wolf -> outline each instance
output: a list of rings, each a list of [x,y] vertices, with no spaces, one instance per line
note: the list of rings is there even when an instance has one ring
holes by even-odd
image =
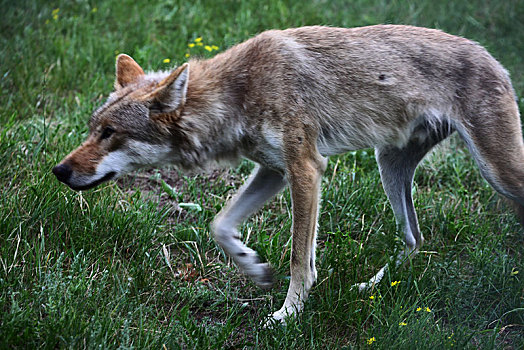
[[[183,170],[201,169],[210,164],[249,159],[258,164],[248,181],[212,222],[212,230],[217,243],[258,286],[271,286],[271,268],[241,241],[238,226],[287,185],[290,189],[292,204],[292,248],[290,264],[291,277],[284,305],[270,316],[277,322],[300,312],[316,277],[315,252],[321,181],[329,156],[365,148],[374,147],[382,183],[405,243],[405,249],[396,259],[397,264],[416,253],[423,243],[412,198],[412,183],[416,166],[432,148],[456,131],[471,153],[483,176],[495,190],[515,203],[521,222],[524,215],[524,151],[519,112],[508,72],[478,43],[437,30],[399,25],[377,25],[350,29],[316,26],[266,31],[209,59],[193,59],[170,71],[146,73],[130,56],[122,54],[117,57],[114,90],[103,105],[91,114],[88,139],[52,170],[59,180],[75,190],[86,190],[139,168],[172,164]],[[379,282],[387,265],[367,282],[356,285],[363,291]]]

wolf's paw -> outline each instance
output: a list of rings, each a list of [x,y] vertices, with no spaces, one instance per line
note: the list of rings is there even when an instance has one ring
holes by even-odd
[[[295,315],[293,314],[289,314],[286,309],[283,308],[269,315],[263,326],[263,328],[268,329],[272,329],[278,326],[286,326],[286,319]]]
[[[374,288],[375,286],[379,284],[388,268],[388,264],[387,264],[379,270],[378,273],[367,282],[359,283],[355,284],[350,288],[353,289],[358,288],[359,292],[365,292],[369,290]]]
[[[257,255],[252,249],[246,248],[242,252],[235,254],[235,261],[237,265],[243,273],[252,279],[256,285],[264,289],[270,288],[273,283],[273,271],[271,267],[268,263],[261,263]]]
[[[372,286],[371,287],[368,283],[362,282],[364,283],[358,283],[354,284],[351,286],[351,290],[357,289],[358,287],[358,291],[361,293],[365,292],[371,288]]]
[[[251,267],[249,275],[255,284],[259,287],[263,289],[267,289],[271,288],[274,282],[273,275],[273,270],[268,263],[258,263]]]

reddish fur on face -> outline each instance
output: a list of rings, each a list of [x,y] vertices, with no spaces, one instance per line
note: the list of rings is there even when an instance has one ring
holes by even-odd
[[[181,114],[181,110],[175,110],[175,111],[168,113],[164,113],[153,116],[152,115],[152,120],[159,124],[160,125],[166,130],[168,130],[175,125],[176,121],[180,118]]]
[[[102,149],[99,144],[93,140],[88,140],[69,155],[66,158],[64,162],[70,165],[74,171],[83,174],[95,174],[97,166],[105,155],[107,154],[107,150]]]

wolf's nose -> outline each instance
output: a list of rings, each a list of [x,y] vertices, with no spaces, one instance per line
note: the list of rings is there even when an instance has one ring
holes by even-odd
[[[69,165],[65,164],[59,164],[52,169],[53,174],[57,177],[58,181],[65,182],[71,177],[72,173],[72,169]]]

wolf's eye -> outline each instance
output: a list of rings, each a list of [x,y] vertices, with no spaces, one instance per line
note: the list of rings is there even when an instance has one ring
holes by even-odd
[[[102,140],[105,139],[109,138],[115,131],[114,129],[108,126],[103,129],[101,137]]]

